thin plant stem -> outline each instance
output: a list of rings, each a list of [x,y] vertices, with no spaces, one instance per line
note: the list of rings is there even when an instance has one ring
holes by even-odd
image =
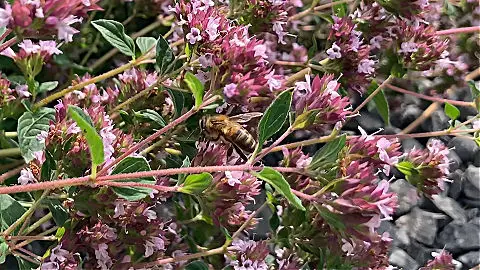
[[[20,236],[9,236],[7,240],[27,240],[44,241],[53,241],[57,239],[55,236],[40,236],[36,235],[34,236],[22,235]]]
[[[13,30],[11,29],[6,29],[6,30],[0,37],[0,42],[4,39],[11,33],[12,33]]]
[[[263,169],[263,167],[244,164],[245,165],[222,166],[189,167],[185,168],[173,168],[158,170],[113,175],[101,176],[97,177],[95,184],[102,185],[104,181],[122,180],[147,177],[156,176],[173,175],[187,173],[217,172],[228,171],[246,171],[255,170],[255,171]],[[59,179],[52,181],[35,183],[23,185],[8,186],[0,187],[0,194],[7,194],[23,192],[28,192],[40,190],[60,188],[70,186],[88,185],[92,184],[88,175],[83,177],[64,179]],[[277,167],[275,169],[281,172],[292,173],[299,173],[299,168]]]
[[[15,36],[13,37],[2,44],[0,46],[0,52],[2,52],[9,47],[13,45],[17,42],[17,37]]]
[[[20,148],[9,148],[7,149],[0,149],[0,157],[6,157],[19,156],[21,155]]]
[[[0,184],[2,183],[9,178],[18,174],[21,170],[27,166],[28,165],[24,164],[20,166],[18,166],[18,167],[0,175]]]
[[[44,191],[38,200],[36,200],[34,204],[18,219],[5,230],[2,234],[4,238],[10,235],[28,216],[36,210],[36,208],[40,203],[45,196],[47,196],[50,191],[51,190],[44,190]]]
[[[290,86],[288,85],[292,85],[295,82],[299,80],[302,80],[307,73],[308,75],[311,71],[310,67],[307,67],[290,76],[286,79],[285,85]]]
[[[243,232],[253,219],[254,218],[266,207],[268,203],[266,202],[264,202],[256,211],[251,214],[248,218],[240,227],[237,231],[235,231],[231,238],[226,240],[224,245],[222,246],[227,247],[232,243],[232,241],[235,239]]]
[[[5,137],[10,138],[14,138],[18,136],[18,133],[16,132],[4,132]]]
[[[36,103],[35,103],[34,107],[37,108],[42,107],[55,100],[61,98],[67,94],[80,89],[90,84],[94,84],[100,81],[107,79],[123,72],[137,65],[149,57],[148,53],[147,55],[142,56],[135,60],[133,60],[119,67],[100,75],[74,85],[55,93],[43,99]]]
[[[33,259],[32,258],[21,253],[20,252],[12,251],[12,255],[18,256],[28,261],[37,265],[40,265],[40,262]]]
[[[440,131],[420,133],[406,134],[379,135],[373,135],[374,137],[397,138],[399,139],[414,138],[432,137],[450,135],[466,134],[479,131],[475,129],[455,130],[449,129]],[[283,148],[290,149],[321,143],[326,143],[335,139],[339,137],[333,136],[328,135],[330,136],[325,136],[288,144],[278,146],[273,148],[270,152],[281,151]],[[357,136],[347,136],[347,139],[353,139],[351,138],[361,137],[356,135]]]
[[[22,248],[18,248],[17,250],[33,258],[38,261],[41,261],[42,259],[43,258],[26,249]]]
[[[454,29],[441,30],[436,32],[436,35],[450,35],[454,34],[471,33],[480,32],[480,26],[473,26],[471,27],[453,28]]]
[[[15,249],[25,246],[32,242],[38,240],[32,239],[28,239],[24,241],[23,241],[18,244],[17,244],[12,248]],[[59,228],[56,226],[53,227],[35,236],[41,237],[39,236],[45,236],[56,231]],[[55,238],[57,237],[53,236],[51,237],[55,237]]]
[[[447,99],[429,96],[404,89],[390,84],[386,84],[385,86],[392,90],[405,94],[410,95],[426,100],[442,103],[449,103],[453,105],[461,106],[466,107],[473,107],[475,106],[473,102],[469,102],[454,100]]]
[[[293,132],[293,130],[290,126],[280,137],[267,148],[263,150],[259,153],[257,157],[255,157],[253,164],[254,164],[257,162],[266,155],[275,147],[278,145],[287,137]]]
[[[425,109],[420,116],[405,128],[401,131],[401,134],[407,134],[411,132],[416,129],[419,125],[429,118],[431,114],[437,110],[440,106],[440,104],[436,102],[435,102]],[[475,79],[476,77],[480,76],[480,66],[473,71],[467,74],[464,78],[465,81],[467,81]],[[448,88],[446,92],[448,94],[453,92],[452,88]]]
[[[377,88],[352,112],[352,115],[354,115],[358,114],[360,110],[372,100],[389,82],[393,80],[394,77],[390,75],[387,79],[382,82]]]
[[[27,235],[36,229],[44,223],[51,219],[53,216],[52,212],[49,212],[49,213],[41,218],[33,224],[27,228],[24,232],[20,232],[22,233],[20,234]]]

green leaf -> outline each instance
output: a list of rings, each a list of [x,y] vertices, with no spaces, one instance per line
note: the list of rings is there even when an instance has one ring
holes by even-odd
[[[25,270],[38,269],[38,265],[26,260],[16,256],[15,258],[17,259],[18,265],[18,269],[21,270]]]
[[[8,254],[9,248],[8,244],[5,242],[3,238],[0,238],[0,265],[4,263]]]
[[[118,163],[113,170],[111,174],[113,175],[118,174],[132,173],[137,172],[150,171],[151,169],[147,161],[144,157],[127,157]],[[149,195],[153,190],[149,188],[137,187],[112,187],[113,191],[120,197],[130,201],[134,201],[142,199]],[[153,177],[144,177],[140,178],[137,178],[121,180],[117,180],[116,182],[133,182],[149,184],[155,184],[155,181]]]
[[[160,35],[157,42],[156,47],[156,63],[160,70],[160,74],[164,74],[171,70],[173,66],[172,64],[174,61],[175,56],[167,41]]]
[[[330,211],[329,209],[315,205],[319,213],[322,217],[328,224],[332,226],[338,230],[343,231],[346,229],[345,225],[342,221],[340,216],[337,214]]]
[[[400,172],[407,176],[411,176],[414,173],[415,169],[414,164],[409,161],[404,161],[397,163],[395,166]]]
[[[184,80],[187,85],[192,92],[195,100],[195,108],[199,108],[202,103],[203,99],[204,91],[204,86],[196,76],[189,72],[187,72]]]
[[[0,232],[5,230],[22,216],[25,212],[25,210],[21,204],[17,202],[14,198],[7,194],[0,194]]]
[[[181,115],[185,104],[185,98],[183,92],[171,89],[167,89],[168,92],[171,98],[174,105],[175,111],[175,117],[177,117]]]
[[[384,122],[386,125],[390,125],[390,121],[389,114],[390,113],[389,109],[389,105],[387,100],[383,89],[382,89],[374,96],[373,101],[375,105],[377,111],[382,118]],[[368,93],[369,95],[373,93],[379,86],[378,84],[374,79],[368,89]]]
[[[225,236],[227,241],[231,241],[233,239],[229,232],[224,226],[220,226],[220,229]]]
[[[187,156],[186,156],[182,163],[181,168],[183,168],[190,167],[191,163],[190,158]],[[179,174],[178,177],[178,183],[176,184],[181,185],[185,180],[187,175],[185,174]]]
[[[457,119],[460,115],[460,110],[456,107],[455,106],[450,104],[451,103],[446,102],[445,104],[444,111],[447,116],[452,120],[453,120]]]
[[[92,25],[96,28],[109,43],[116,48],[121,52],[126,55],[133,57],[135,57],[135,45],[133,40],[129,36],[125,34],[124,28],[122,24],[116,21],[112,20],[98,19],[100,20],[92,21]]]
[[[68,105],[68,113],[72,119],[76,122],[79,127],[81,128],[82,132],[86,139],[88,144],[91,156],[92,162],[92,168],[98,166],[104,162],[104,147],[102,139],[95,128],[91,119],[82,109],[78,107],[73,105]]]
[[[326,144],[322,148],[317,151],[313,157],[308,169],[315,170],[320,167],[324,166],[326,164],[334,162],[337,160],[338,154],[343,148],[346,142],[346,136],[345,134]]]
[[[202,193],[205,189],[209,187],[212,182],[213,178],[211,174],[204,172],[205,173],[197,174],[192,174],[187,176],[184,182],[182,187],[179,188],[179,191],[184,193],[191,194],[198,194]]]
[[[49,199],[48,204],[47,204],[50,211],[57,226],[62,227],[67,220],[68,220],[70,216],[67,210],[65,209],[60,201],[56,199]]]
[[[209,269],[208,265],[204,262],[199,260],[192,262],[188,264],[185,268],[187,270],[209,270]]]
[[[316,109],[314,110],[307,111],[303,113],[296,117],[294,123],[293,122],[293,127],[295,130],[304,129],[311,125],[315,122],[317,114],[318,114],[319,110]]]
[[[54,89],[58,86],[58,81],[52,81],[48,82],[44,82],[40,84],[37,90],[37,93],[42,93],[50,91]]]
[[[264,142],[271,137],[280,130],[287,119],[291,104],[292,100],[292,93],[289,91],[285,91],[280,94],[266,110],[261,119],[258,126],[258,130],[259,134],[258,141],[259,148],[261,148]]]
[[[348,7],[346,3],[342,3],[340,4],[335,4],[332,8],[334,16],[335,15],[340,18],[345,17],[347,15],[348,11]],[[336,0],[332,2],[336,2],[339,0]]]
[[[155,111],[151,109],[145,109],[134,113],[137,118],[147,119],[152,121],[156,123],[161,127],[163,127],[167,124],[166,123],[162,116]]]
[[[55,121],[55,110],[51,108],[41,108],[34,112],[28,111],[23,114],[18,120],[17,132],[18,132],[19,145],[22,155],[27,163],[34,159],[34,153],[38,151],[43,151],[45,148],[45,141],[38,138],[37,136],[41,135],[41,133],[48,133],[50,121]]]
[[[470,88],[475,106],[478,111],[480,111],[480,86],[472,80],[468,81],[468,83]]]
[[[253,175],[262,180],[263,180],[274,187],[276,191],[283,195],[293,206],[300,210],[305,211],[306,210],[302,204],[301,200],[294,194],[292,192],[288,182],[285,179],[281,173],[270,167],[265,167],[260,173],[252,172],[252,176]]]
[[[135,41],[142,54],[142,55],[148,52],[151,48],[155,47],[157,41],[155,38],[151,37],[138,37]]]

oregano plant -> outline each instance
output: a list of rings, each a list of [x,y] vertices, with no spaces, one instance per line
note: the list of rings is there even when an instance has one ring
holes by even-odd
[[[400,263],[391,257],[392,237],[381,226],[397,218],[403,194],[391,187],[398,181],[411,188],[407,199],[433,201],[447,193],[452,181],[454,138],[473,148],[480,146],[478,35],[478,3],[463,1],[340,0],[335,1],[271,0],[219,1],[213,0],[105,1],[13,0],[0,4],[0,269],[235,269],[395,269]],[[439,252],[425,260],[423,269],[455,269],[459,251],[439,238],[428,245]],[[474,159],[460,154],[466,168],[476,167]],[[419,145],[408,146],[416,138]]]

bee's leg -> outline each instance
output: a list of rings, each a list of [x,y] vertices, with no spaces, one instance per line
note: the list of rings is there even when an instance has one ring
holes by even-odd
[[[247,162],[248,160],[248,159],[241,149],[236,145],[236,144],[232,143],[231,144],[235,150],[237,152],[244,162]]]

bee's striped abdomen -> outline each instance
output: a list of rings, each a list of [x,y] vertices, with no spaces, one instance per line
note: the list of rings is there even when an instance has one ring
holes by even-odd
[[[243,150],[251,153],[252,152],[254,151],[256,144],[256,142],[252,135],[245,130],[245,129],[242,128],[237,130],[235,134],[232,138],[234,142],[235,143]]]

